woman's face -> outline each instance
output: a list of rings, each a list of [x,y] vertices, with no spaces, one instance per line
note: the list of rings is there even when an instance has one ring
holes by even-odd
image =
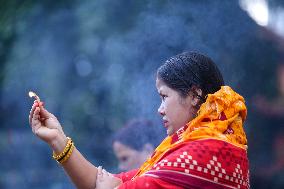
[[[193,99],[191,95],[189,95],[186,97],[181,97],[178,92],[168,87],[161,79],[157,78],[156,81],[156,87],[161,97],[161,104],[158,110],[159,114],[161,115],[163,120],[164,126],[167,130],[167,133],[169,136],[173,134],[179,129],[184,126],[190,121],[192,120],[194,116],[194,111],[195,113],[193,106],[197,103]]]
[[[142,165],[151,154],[150,152],[146,150],[138,151],[117,141],[116,140],[113,144],[113,149],[116,156],[119,162],[119,169],[122,171],[127,171],[138,168]]]

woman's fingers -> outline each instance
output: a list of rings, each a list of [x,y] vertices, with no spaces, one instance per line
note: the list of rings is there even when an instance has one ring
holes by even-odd
[[[29,117],[29,121],[30,125],[32,124],[32,120],[35,108],[39,105],[37,101],[35,100],[30,111]]]
[[[97,173],[96,188],[101,189],[110,188],[114,188],[120,185],[122,182],[121,180],[115,177],[100,166],[97,168],[98,172]]]
[[[32,106],[31,110],[30,110],[30,115],[29,115],[29,123],[30,123],[30,126],[32,124],[32,118],[33,118],[33,115],[36,107],[40,107],[40,109],[44,109],[45,110],[43,107],[44,104],[43,102],[39,102],[36,100],[34,101],[34,104]],[[43,116],[42,115],[40,115],[41,116],[40,121],[43,121],[48,118],[46,118],[46,114],[43,114]],[[43,110],[40,111],[40,114],[42,114],[41,112],[45,113]],[[44,118],[43,116],[45,116]],[[51,116],[51,115],[50,115]],[[53,116],[53,115],[52,116]]]
[[[52,120],[52,122],[58,122],[56,117],[45,109],[43,105],[45,104],[43,102],[39,102],[36,100],[35,100],[33,105],[30,111],[29,120],[29,122],[31,126],[33,125],[33,121],[37,121],[36,120],[42,123],[42,125],[44,125],[48,127],[53,128],[53,126],[52,124],[50,125],[46,125],[45,121],[48,119]],[[39,111],[38,109],[35,115],[35,111],[38,107]],[[54,128],[58,128],[56,127],[54,127]],[[37,117],[34,117],[35,116]]]
[[[103,177],[106,176],[112,176],[112,175],[108,173],[105,169],[102,168],[102,166],[100,166],[96,169],[98,169],[98,173],[97,174]]]
[[[38,128],[41,127],[41,123],[39,119],[39,115],[40,109],[39,107],[35,107],[34,111],[33,112],[31,123],[32,130],[35,134],[36,133]]]
[[[102,168],[100,165],[97,169],[98,173],[97,171],[97,181],[103,181],[103,177]]]
[[[99,166],[97,169],[98,173],[96,174],[101,175],[102,175],[102,166]]]
[[[102,171],[103,175],[110,176],[108,172],[104,169],[102,169]]]
[[[32,119],[32,123],[37,122],[39,121],[40,115],[39,116],[40,112],[40,108],[38,107],[37,106],[33,112]]]

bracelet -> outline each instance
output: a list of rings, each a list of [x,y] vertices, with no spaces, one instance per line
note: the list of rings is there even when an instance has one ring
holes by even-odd
[[[61,161],[66,156],[70,150],[72,146],[73,144],[74,146],[72,139],[69,137],[67,137],[68,140],[66,145],[63,151],[59,154],[57,155],[53,150],[53,157],[52,155],[53,159],[54,159],[59,162],[59,160]]]
[[[75,147],[73,141],[69,150],[68,150],[66,155],[63,157],[62,158],[62,159],[57,160],[58,162],[62,164],[63,163],[69,159]]]

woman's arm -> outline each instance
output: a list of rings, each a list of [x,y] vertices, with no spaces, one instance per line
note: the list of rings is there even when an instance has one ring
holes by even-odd
[[[29,119],[30,123],[33,133],[48,144],[56,154],[60,154],[64,149],[67,143],[67,138],[63,131],[61,126],[56,117],[45,109],[42,102],[35,101],[30,112]],[[80,152],[75,148],[68,160],[61,164],[64,169],[78,189],[88,189],[95,188],[97,175],[97,168],[84,158]]]
[[[62,164],[62,166],[67,174],[68,174],[72,181],[76,186],[77,188],[82,189],[92,189],[96,188],[97,169],[95,166],[85,159],[79,151],[75,148],[72,154],[68,160]]]

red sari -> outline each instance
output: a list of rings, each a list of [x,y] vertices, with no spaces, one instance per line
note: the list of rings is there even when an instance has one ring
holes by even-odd
[[[140,169],[117,175],[116,176],[122,179],[123,183],[117,188],[122,189],[136,189],[149,188],[153,189],[160,188],[195,188],[193,189],[202,188],[216,189],[227,188],[246,189],[250,187],[249,182],[249,166],[247,156],[247,152],[246,137],[242,126],[246,116],[246,108],[244,104],[244,99],[229,87],[223,87],[217,92],[208,96],[206,101],[201,107],[197,117],[182,128],[175,134],[166,138],[157,148],[152,156],[142,165]]]

